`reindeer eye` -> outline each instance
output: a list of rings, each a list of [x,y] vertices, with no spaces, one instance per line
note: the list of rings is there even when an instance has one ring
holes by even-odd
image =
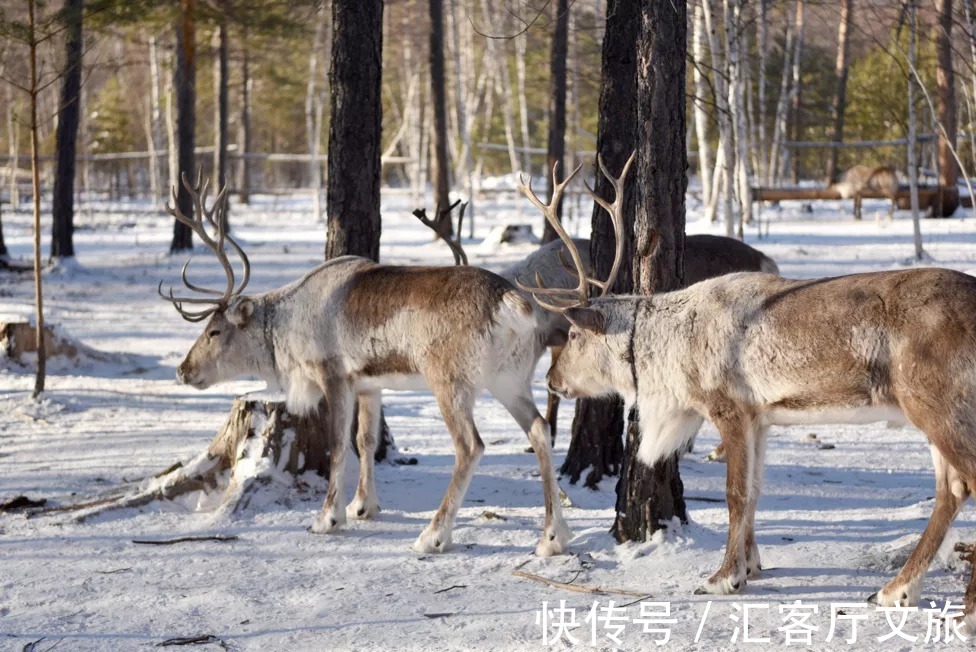
[[[213,338],[219,336],[221,331],[219,330],[211,330],[208,334],[208,338]]]
[[[570,341],[578,339],[579,335],[578,331],[570,331],[568,338]]]

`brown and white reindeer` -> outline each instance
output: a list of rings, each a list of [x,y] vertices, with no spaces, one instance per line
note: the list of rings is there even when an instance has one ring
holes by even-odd
[[[868,192],[880,194],[889,199],[889,209],[887,217],[888,222],[892,221],[896,203],[896,197],[899,187],[897,172],[891,165],[875,166],[857,165],[850,168],[844,172],[839,182],[831,186],[845,199],[854,198],[854,219],[862,219],[862,195]]]
[[[739,240],[722,236],[704,234],[687,236],[685,246],[686,286],[717,276],[736,272],[761,271],[776,274],[780,273],[776,263],[762,252]],[[569,252],[563,239],[558,239],[541,246],[523,259],[499,271],[499,275],[514,284],[519,279],[538,279],[547,288],[572,288],[578,285],[576,273],[568,261]],[[563,314],[541,307],[531,292],[520,290],[531,302],[535,313],[537,338],[536,363],[548,346],[550,350],[550,364],[555,364],[565,344],[570,324]],[[464,209],[462,204],[455,238],[442,238],[453,254],[456,265],[468,265],[468,259],[460,240]],[[560,397],[550,392],[547,398],[545,418],[550,427],[551,443],[555,444]],[[591,269],[589,239],[571,238],[584,270]],[[413,214],[427,227],[437,232],[436,224],[427,217],[424,209],[416,209]],[[622,190],[624,179],[613,179],[601,165],[601,170],[616,188]],[[710,459],[723,459],[724,455],[719,448],[710,454]],[[443,214],[439,206],[436,214]],[[457,206],[457,201],[447,212]]]
[[[568,398],[619,395],[638,409],[640,424],[639,461],[649,465],[677,451],[707,417],[717,426],[727,451],[728,545],[720,569],[696,592],[726,594],[742,590],[762,569],[753,525],[761,483],[767,429],[774,425],[908,421],[922,430],[928,439],[935,467],[936,505],[922,537],[900,572],[870,599],[884,606],[917,604],[925,574],[957,512],[976,486],[976,278],[942,268],[915,269],[806,280],[790,280],[767,274],[734,274],[704,281],[685,289],[648,296],[587,297],[588,284],[606,289],[613,280],[590,280],[575,256],[581,286],[575,296],[564,290],[532,289],[572,323],[566,348],[547,376],[550,390]],[[976,604],[970,599],[966,607],[969,621],[976,619]],[[528,187],[521,189],[537,206],[543,206]]]
[[[371,518],[379,510],[373,474],[373,450],[377,441],[381,389],[430,387],[455,444],[456,457],[452,478],[434,519],[414,543],[415,551],[440,552],[449,547],[455,517],[484,448],[471,414],[476,397],[485,388],[511,413],[532,442],[540,468],[546,511],[543,534],[535,552],[541,556],[563,553],[571,536],[562,515],[545,422],[533,403],[530,386],[535,360],[535,321],[531,305],[509,282],[486,270],[470,267],[412,267],[385,265],[360,257],[346,256],[325,262],[291,284],[262,294],[242,295],[249,276],[248,260],[236,242],[219,228],[221,211],[226,210],[226,187],[209,210],[205,206],[206,187],[184,181],[194,200],[194,219],[168,206],[169,213],[192,229],[214,253],[228,277],[224,291],[206,289],[190,283],[183,267],[183,284],[204,296],[182,297],[161,293],[188,321],[210,320],[178,368],[178,380],[199,389],[245,374],[255,375],[286,394],[287,409],[299,414],[314,410],[324,396],[333,434],[331,469],[326,499],[310,530],[317,533],[333,532],[348,518]],[[344,503],[343,476],[353,405],[359,399],[357,442],[361,450],[359,487],[348,509]],[[238,287],[224,245],[229,245],[242,259],[245,279]],[[184,310],[183,304],[203,305],[203,310]]]

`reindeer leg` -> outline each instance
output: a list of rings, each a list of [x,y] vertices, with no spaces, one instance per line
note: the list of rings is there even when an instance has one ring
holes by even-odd
[[[484,452],[484,445],[473,422],[474,388],[456,383],[452,384],[445,381],[437,382],[433,379],[428,378],[432,389],[455,445],[456,455],[452,478],[439,508],[431,522],[412,546],[415,551],[423,553],[442,552],[450,547],[453,525],[458,511],[478,463]]]
[[[969,493],[969,487],[959,474],[933,445],[931,449],[935,471],[936,487],[936,503],[929,521],[918,544],[897,576],[878,592],[868,598],[869,602],[888,607],[898,606],[905,607],[915,606],[920,598],[922,583],[932,560],[940,547],[950,526],[964,503]]]
[[[316,517],[309,529],[314,533],[328,533],[338,530],[346,521],[343,484],[346,453],[348,449],[349,432],[351,428],[353,401],[353,393],[346,379],[332,377],[323,367],[319,372],[318,383],[325,397],[330,421],[329,435],[332,441],[332,452],[330,464],[330,476],[326,497],[321,511]]]
[[[750,490],[750,497],[747,507],[747,528],[745,538],[746,566],[746,574],[748,579],[755,579],[760,575],[762,568],[759,550],[755,536],[755,515],[764,475],[764,462],[766,450],[766,428],[754,428],[752,432],[753,438],[753,449],[754,453],[752,467],[752,476]]]
[[[728,594],[739,592],[746,584],[746,558],[745,541],[748,528],[748,505],[751,498],[751,488],[753,480],[753,468],[755,453],[752,440],[755,435],[745,416],[733,413],[712,419],[718,427],[727,453],[727,499],[729,514],[729,525],[728,538],[724,560],[720,568],[704,585],[695,590],[695,594]]]
[[[499,383],[488,388],[491,393],[510,413],[529,438],[538,461],[543,488],[545,511],[545,519],[542,537],[536,548],[536,555],[542,557],[562,554],[567,548],[572,535],[562,514],[559,488],[551,455],[551,449],[547,433],[546,422],[539,413],[531,397],[531,389],[527,383],[521,388],[521,392],[513,392],[511,384]]]
[[[368,519],[374,517],[380,510],[378,502],[374,476],[374,454],[379,435],[381,407],[381,392],[360,393],[358,399],[359,403],[358,420],[357,443],[360,453],[360,477],[355,497],[346,509],[347,518]]]

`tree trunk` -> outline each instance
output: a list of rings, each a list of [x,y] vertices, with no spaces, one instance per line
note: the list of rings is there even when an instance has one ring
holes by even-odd
[[[702,0],[705,30],[709,38],[709,46],[714,74],[714,89],[719,135],[719,151],[717,155],[716,170],[713,179],[712,199],[714,203],[720,194],[723,202],[723,215],[726,235],[732,237],[735,231],[735,217],[733,207],[733,187],[735,164],[735,157],[733,127],[730,117],[730,109],[728,101],[728,85],[725,80],[727,76],[721,73],[725,68],[721,65],[719,48],[714,21],[711,0]]]
[[[952,0],[939,0],[939,21],[936,30],[936,44],[937,66],[936,71],[938,120],[942,127],[938,132],[937,148],[938,152],[940,198],[933,206],[932,216],[937,217],[947,217],[952,215],[959,206],[958,177],[958,166],[953,153],[956,146],[957,117],[952,58],[951,30],[953,22],[952,12],[953,4]]]
[[[712,223],[716,217],[711,200],[712,184],[712,161],[708,136],[708,126],[709,118],[705,106],[710,103],[708,96],[709,85],[703,71],[707,65],[705,58],[705,24],[702,2],[695,4],[693,28],[693,78],[695,93],[695,99],[693,105],[700,178],[702,189],[702,203],[706,207],[705,218]]]
[[[526,58],[528,33],[516,36],[516,71],[519,102],[520,126],[522,145],[522,169],[526,174],[532,175],[530,150],[531,142],[529,130],[529,122],[526,86]],[[517,202],[520,207],[523,202]]]
[[[917,261],[921,261],[924,255],[920,225],[920,211],[918,191],[918,167],[916,159],[917,134],[917,123],[915,103],[915,89],[916,79],[910,70],[908,81],[907,104],[908,112],[907,143],[907,161],[913,229],[914,254]],[[908,0],[909,26],[909,50],[908,54],[910,67],[916,68],[917,15],[915,0]]]
[[[176,119],[178,158],[178,167],[176,179],[172,181],[177,187],[177,204],[183,215],[190,217],[193,213],[193,204],[189,193],[181,181],[184,174],[191,179],[195,178],[195,159],[194,154],[196,53],[195,31],[196,9],[196,0],[180,0],[180,10],[176,30],[177,35],[174,68],[174,85],[176,96]],[[192,232],[189,227],[174,219],[174,228],[170,251],[174,253],[192,249]]]
[[[569,9],[568,0],[557,0],[554,4],[554,30],[552,40],[550,63],[550,87],[546,177],[547,181],[547,201],[551,200],[555,181],[564,178],[565,172],[564,165],[566,118],[566,94]],[[558,235],[548,220],[544,220],[542,243],[547,243],[557,239]],[[556,219],[561,221],[562,209],[561,197],[555,208]],[[559,169],[555,170],[557,164]]]
[[[74,188],[76,165],[76,150],[80,111],[80,94],[82,71],[83,31],[83,0],[65,0],[63,19],[65,23],[65,60],[62,74],[56,140],[56,166],[52,203],[52,226],[51,259],[71,258],[75,255],[73,244]]]
[[[31,160],[33,215],[33,260],[36,318],[35,329],[37,345],[37,367],[32,398],[38,398],[44,390],[46,377],[46,350],[44,334],[43,298],[41,263],[40,214],[40,185],[38,127],[38,99],[39,89],[37,58],[38,45],[36,35],[35,0],[28,0],[29,21],[28,25],[29,67],[29,81]]]
[[[609,0],[606,7],[606,29],[602,45],[601,86],[598,120],[597,151],[612,174],[620,173],[636,142],[637,110],[637,40],[641,18],[636,3],[626,0]],[[618,398],[605,399],[581,399],[577,401],[569,449],[560,473],[568,475],[574,485],[585,469],[591,468],[584,485],[593,488],[606,475],[616,475],[621,467],[623,452],[623,403]],[[614,232],[607,212],[595,204],[591,220],[590,258],[596,278],[606,278],[610,271],[615,251]],[[626,219],[625,230],[628,241],[621,267],[612,292],[618,294],[632,292],[633,231],[635,184],[627,186],[628,195],[623,213]],[[599,196],[612,200],[613,191],[610,182],[597,173],[595,191]]]
[[[743,223],[751,222],[750,172],[749,165],[749,131],[747,121],[745,96],[746,74],[746,66],[743,62],[744,42],[744,27],[743,16],[744,0],[725,0],[724,6],[728,76],[729,105],[732,119],[735,148],[735,163],[733,179],[740,210],[736,236],[741,240],[743,236]]]
[[[241,41],[242,47],[242,72],[239,135],[238,149],[240,158],[239,179],[239,201],[245,205],[249,203],[249,194],[251,182],[250,163],[248,156],[251,146],[251,127],[250,122],[251,100],[253,80],[250,75],[250,67],[249,48],[246,27]]]
[[[378,261],[381,226],[380,208],[382,111],[381,97],[383,0],[334,0],[332,5],[331,98],[331,117],[328,148],[328,177],[327,198],[328,232],[325,254],[326,260],[345,255],[358,255]],[[384,416],[381,416],[381,435],[377,446],[376,459],[383,459],[392,440]]]
[[[791,134],[794,141],[800,140],[802,135],[802,91],[801,58],[804,36],[804,13],[805,5],[804,0],[798,0],[795,18],[795,38],[792,69],[791,98]],[[791,181],[795,186],[799,181],[800,171],[799,158],[795,153],[788,158],[784,156],[784,163],[789,163],[790,167]]]
[[[161,191],[159,175],[159,163],[157,155],[157,148],[160,141],[159,136],[160,115],[159,66],[158,48],[155,36],[150,34],[148,38],[149,72],[149,82],[150,90],[146,106],[146,137],[149,156],[149,166],[150,192],[153,206],[157,206],[163,195]]]
[[[793,38],[793,21],[791,16],[787,16],[785,31],[783,53],[783,63],[780,89],[774,121],[772,141],[769,148],[766,183],[773,186],[781,178],[780,171],[781,162],[784,155],[783,146],[787,131],[790,89],[790,63],[793,50],[792,44]],[[795,6],[797,11],[802,0],[797,0]]]
[[[328,238],[325,253],[327,259],[349,254],[379,260],[381,160],[381,122],[382,2],[378,0],[337,0],[333,5],[333,40],[331,58],[331,118],[328,149],[328,181],[327,194]]]
[[[434,125],[433,141],[434,153],[434,177],[435,207],[441,208],[449,206],[449,161],[448,154],[444,46],[444,33],[442,0],[429,0],[430,35],[429,46],[430,50],[429,55]],[[453,235],[453,225],[449,214],[436,210],[434,219],[437,232],[443,237],[448,238]]]
[[[321,103],[319,93],[317,89],[320,52],[327,22],[326,17],[326,9],[319,9],[319,14],[316,18],[315,29],[309,59],[308,78],[306,86],[305,109],[305,120],[307,147],[310,158],[308,165],[308,183],[314,192],[314,212],[317,223],[322,220],[321,203],[321,161],[318,160],[321,123]]]
[[[635,291],[644,294],[680,288],[683,284],[684,261],[685,196],[687,185],[687,166],[685,110],[687,17],[685,3],[666,3],[644,0],[641,4],[640,28],[637,56],[637,172],[633,274]],[[643,541],[676,518],[683,522],[687,520],[677,454],[648,468],[638,461],[638,423],[632,410],[628,432],[625,465],[618,488],[617,518],[612,531],[618,541]]]
[[[768,76],[767,72],[768,50],[768,10],[769,0],[760,0],[758,15],[758,52],[759,56],[758,67],[758,90],[757,88],[759,111],[758,136],[757,142],[758,148],[758,165],[755,169],[756,177],[761,180],[767,176],[768,164],[768,133],[767,98]]]
[[[217,101],[215,105],[214,146],[214,168],[213,172],[218,193],[227,185],[227,150],[229,101],[228,96],[228,48],[227,21],[222,4],[217,6],[220,15],[215,36],[216,42],[216,54],[214,62],[214,88]],[[221,226],[224,233],[230,232],[229,219],[229,202],[228,209],[220,212]]]
[[[848,34],[853,21],[853,0],[841,0],[841,12],[838,33],[838,44],[835,68],[835,91],[832,102],[833,122],[833,132],[832,141],[838,143],[843,141],[844,116],[846,107],[846,91],[849,65],[848,58],[849,51]],[[829,154],[826,179],[828,185],[838,181],[838,163],[839,147],[829,148]]]

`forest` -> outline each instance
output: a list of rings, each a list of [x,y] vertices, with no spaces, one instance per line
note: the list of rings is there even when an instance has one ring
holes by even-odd
[[[976,256],[971,178],[976,167],[976,9],[970,0],[138,0],[14,0],[0,5],[0,513],[0,548],[10,552],[10,582],[0,587],[0,635],[36,651],[68,641],[79,649],[200,644],[232,649],[526,649],[572,632],[550,626],[556,614],[590,614],[590,644],[621,646],[613,610],[631,608],[629,643],[648,644],[649,625],[673,625],[675,640],[699,645],[712,602],[728,627],[707,627],[705,647],[735,644],[745,606],[768,610],[752,624],[769,638],[792,643],[786,609],[813,608],[829,643],[840,615],[858,632],[849,607],[866,609],[860,649],[886,649],[892,609],[907,609],[928,643],[936,621],[976,628],[973,519],[962,507],[972,485],[969,436]]]

